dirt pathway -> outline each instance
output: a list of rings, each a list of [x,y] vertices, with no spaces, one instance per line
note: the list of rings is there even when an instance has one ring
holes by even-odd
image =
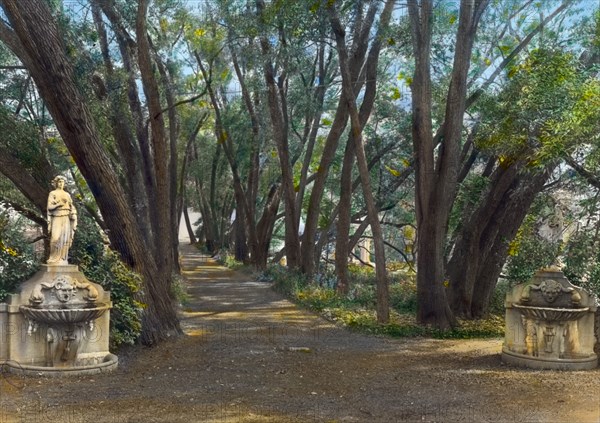
[[[499,356],[502,340],[441,340],[419,339],[395,340],[357,334],[335,326],[306,311],[301,310],[272,291],[267,283],[253,282],[249,276],[228,270],[202,256],[193,248],[184,245],[182,262],[192,299],[182,307],[182,326],[188,335],[153,348],[137,347],[118,352],[121,364],[114,373],[76,379],[21,378],[7,375],[0,381],[0,422],[386,422],[595,422],[600,420],[600,371],[575,372],[527,371],[502,365]]]

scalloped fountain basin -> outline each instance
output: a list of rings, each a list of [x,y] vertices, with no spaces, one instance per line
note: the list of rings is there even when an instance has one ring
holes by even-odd
[[[18,309],[29,319],[39,323],[44,323],[49,325],[64,324],[73,324],[85,322],[91,322],[102,316],[110,307],[110,304],[95,304],[87,306],[86,304],[75,304],[67,306],[63,305],[52,307],[41,307],[22,305]]]
[[[575,308],[552,308],[546,307],[528,306],[517,304],[513,304],[513,307],[523,315],[528,318],[543,320],[550,322],[563,322],[576,320],[585,315],[589,311],[589,307]]]

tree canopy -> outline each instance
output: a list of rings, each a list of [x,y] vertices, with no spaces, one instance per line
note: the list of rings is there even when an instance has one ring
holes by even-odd
[[[285,256],[288,269],[314,279],[334,270],[336,291],[347,296],[352,284],[347,268],[359,245],[372,240],[377,282],[377,318],[380,323],[389,322],[389,270],[395,265],[416,270],[418,322],[446,330],[456,325],[456,317],[477,318],[486,315],[496,282],[517,262],[518,249],[534,236],[542,198],[588,204],[572,215],[573,222],[596,221],[600,122],[600,13],[583,0],[546,1],[466,0],[439,3],[432,0],[384,1],[213,1],[200,3],[177,0],[100,0],[78,1],[0,0],[1,126],[5,135],[0,140],[0,203],[27,219],[47,237],[45,204],[51,178],[58,173],[69,174],[70,190],[95,227],[104,233],[123,263],[141,275],[141,289],[131,289],[142,321],[141,341],[151,345],[179,333],[173,285],[178,273],[178,233],[182,215],[189,207],[201,213],[198,232],[192,235],[211,254],[230,250],[236,259],[261,270]],[[566,187],[577,185],[578,196],[559,200]],[[572,252],[566,239],[556,254]],[[0,242],[1,251],[8,252],[10,236]]]

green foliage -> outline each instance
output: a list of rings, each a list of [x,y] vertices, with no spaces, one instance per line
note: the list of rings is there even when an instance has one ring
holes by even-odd
[[[141,315],[144,305],[135,299],[135,295],[140,289],[142,282],[141,276],[129,269],[120,259],[117,253],[109,249],[105,246],[99,229],[93,220],[83,213],[79,217],[78,229],[70,253],[72,263],[79,265],[83,273],[92,281],[98,283],[106,290],[110,290],[113,307],[111,311],[110,334],[110,342],[114,348],[122,344],[134,344],[141,332]]]
[[[489,179],[477,174],[470,174],[460,185],[451,213],[449,227],[453,229],[460,228],[464,217],[477,206],[484,192],[486,191]]]
[[[276,264],[268,267],[265,272],[261,275],[261,279],[267,281],[273,281],[273,289],[287,296],[291,296],[307,285],[308,283],[306,276],[298,272],[290,271],[286,267]]]
[[[363,283],[365,282],[374,280],[375,276],[375,270],[373,267],[352,262],[348,263],[348,270],[353,280],[359,283]]]
[[[15,292],[18,285],[26,280],[30,277],[37,271],[39,263],[34,254],[32,245],[28,243],[23,234],[25,230],[26,226],[25,220],[21,218],[11,218],[6,211],[0,211],[0,301],[4,301],[7,295]]]
[[[560,248],[560,244],[551,243],[536,235],[530,233],[521,238],[519,242],[519,251],[514,255],[509,257],[507,264],[507,271],[506,278],[515,283],[527,282],[540,269],[551,265],[558,254]]]
[[[488,310],[490,315],[503,316],[505,312],[505,299],[508,292],[512,286],[510,282],[501,278],[497,283],[494,292],[490,301],[489,308]]]
[[[361,281],[354,278],[352,272],[349,277],[352,282],[350,290],[347,299],[353,304],[359,307],[363,307],[372,308],[376,306],[375,275],[373,275],[370,279]]]
[[[223,265],[228,268],[233,270],[237,270],[241,269],[245,267],[244,263],[236,260],[234,255],[233,255],[226,251],[221,251],[219,255],[220,257],[218,261]]]
[[[526,217],[514,240],[510,243],[508,252],[509,256],[506,267],[506,279],[512,283],[519,283],[528,281],[540,269],[549,266],[555,262],[561,251],[561,240],[554,242],[547,240],[540,236],[539,231],[543,219],[548,217],[547,212],[548,206],[547,202],[548,198],[543,196],[537,198],[532,206],[530,212]]]
[[[563,270],[564,274],[572,283],[590,291],[600,297],[600,244],[598,241],[597,233],[590,230],[581,230],[572,236],[565,247],[565,266]]]
[[[177,274],[173,274],[172,277],[171,292],[171,296],[180,304],[186,304],[191,298],[190,294],[187,292],[187,288],[185,280],[182,276]]]
[[[517,159],[527,159],[531,165],[545,164],[557,158],[567,147],[572,140],[567,135],[572,136],[576,126],[567,124],[573,119],[573,109],[580,103],[583,82],[577,68],[577,62],[572,54],[554,50],[540,49],[532,51],[522,63],[514,67],[508,85],[499,95],[480,104],[485,113],[480,133],[485,135],[478,140],[478,148],[494,153],[499,157],[501,162],[507,165]]]
[[[312,310],[318,311],[322,311],[326,308],[341,305],[342,300],[332,288],[323,288],[312,284],[305,286],[302,290],[297,290],[294,294],[294,299],[303,306]]]
[[[326,318],[354,330],[367,333],[397,337],[427,336],[437,338],[460,338],[499,337],[504,335],[504,319],[498,315],[491,315],[484,320],[460,322],[459,327],[451,331],[441,331],[418,325],[416,321],[416,278],[404,275],[393,278],[390,287],[391,323],[384,325],[377,324],[375,309],[376,294],[373,275],[364,270],[366,266],[352,266],[351,277],[353,283],[350,293],[346,296],[340,296],[333,288],[319,285],[306,279],[302,274],[291,272],[281,266],[270,266],[262,276],[264,280],[273,281],[273,288],[303,307],[320,313]],[[362,272],[363,281],[358,282],[356,276],[360,277]],[[505,293],[501,292],[496,298]]]
[[[338,322],[351,329],[372,334],[396,337],[422,337],[463,339],[478,338],[489,338],[502,337],[504,333],[504,319],[496,315],[492,315],[485,319],[473,321],[460,321],[458,327],[449,331],[442,331],[417,324],[414,314],[404,314],[392,311],[390,324],[382,325],[378,324],[374,310],[358,309],[351,309],[339,307],[324,310],[324,316],[332,320]]]
[[[390,284],[390,307],[395,310],[402,313],[416,313],[417,305],[417,295],[416,276],[415,278],[405,279],[396,281]]]

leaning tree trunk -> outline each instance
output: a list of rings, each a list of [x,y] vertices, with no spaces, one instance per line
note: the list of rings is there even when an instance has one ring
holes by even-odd
[[[266,269],[267,265],[268,254],[278,210],[280,202],[280,186],[275,184],[270,188],[261,218],[257,224],[256,232],[257,234],[257,248],[254,252],[256,259],[254,260],[254,264],[258,269],[262,270]]]
[[[124,261],[143,275],[145,287],[143,300],[147,305],[143,317],[142,342],[152,344],[180,331],[178,320],[169,293],[170,278],[162,278],[157,264],[154,260],[155,255],[149,255],[144,247],[141,232],[126,195],[104,150],[92,115],[75,81],[73,67],[66,55],[60,32],[46,3],[33,0],[2,0],[0,2],[22,47],[17,53],[26,53],[24,60],[62,136],[65,143],[87,183],[96,200],[108,228],[112,246],[119,252]]]
[[[184,219],[187,232],[190,240],[190,244],[193,245],[197,243],[197,242],[192,225],[190,219],[187,207],[187,203],[184,199],[183,207],[182,211]]]
[[[290,161],[288,139],[288,130],[283,113],[287,113],[279,99],[279,92],[281,88],[275,81],[274,69],[270,63],[265,62],[264,69],[267,86],[267,96],[272,128],[279,159],[280,165],[282,185],[282,199],[284,204],[285,214],[285,245],[287,260],[287,266],[292,269],[298,267],[300,263],[300,239],[298,230],[299,212],[296,207],[296,197],[293,179],[293,168]],[[261,41],[265,55],[268,53],[268,41]]]
[[[354,137],[350,135],[347,143],[343,161],[342,174],[340,184],[339,216],[337,225],[336,248],[336,273],[338,277],[338,292],[347,293],[349,289],[348,258],[351,246],[349,239],[349,234],[351,222],[351,202],[353,189],[352,176],[353,159],[356,149]],[[367,57],[367,63],[365,75],[365,91],[358,118],[361,130],[365,127],[373,109],[377,88],[377,74],[379,58],[383,39],[391,18],[395,0],[387,0],[381,15],[378,31]],[[387,297],[386,288],[381,286],[380,296]]]
[[[309,276],[315,271],[315,245],[321,208],[321,204],[325,189],[330,166],[334,159],[340,138],[347,124],[349,113],[348,102],[353,99],[346,98],[346,93],[342,91],[331,127],[327,136],[319,164],[319,169],[312,187],[307,213],[302,245],[302,271]],[[370,33],[379,6],[376,1],[371,3],[366,14],[362,19],[356,18],[354,29],[353,50],[348,64],[355,92],[358,93],[363,83],[358,81],[361,70],[365,67],[365,57],[367,53]],[[360,9],[357,14],[362,15],[362,3],[356,3]],[[375,60],[375,67],[379,51],[377,51],[377,55],[370,58]],[[386,26],[384,17],[382,15],[382,27]]]
[[[355,151],[363,193],[367,208],[369,222],[373,236],[375,251],[377,303],[376,307],[378,323],[384,324],[389,322],[389,289],[387,276],[383,235],[379,220],[378,211],[371,188],[369,170],[364,149],[362,134],[362,127],[358,110],[356,104],[353,90],[350,70],[348,64],[348,53],[346,47],[344,30],[334,7],[329,8],[332,29],[335,35],[339,58],[343,90],[347,99],[351,124],[352,137],[355,144]]]
[[[344,156],[340,184],[340,196],[338,204],[339,212],[336,229],[335,264],[337,279],[337,291],[342,294],[346,294],[349,292],[350,284],[348,266],[348,257],[350,252],[349,243],[349,235],[351,224],[352,181],[352,171],[354,160],[354,154],[355,148],[353,139],[349,139]]]
[[[456,315],[465,318],[472,318],[471,311],[472,298],[480,267],[486,260],[486,243],[489,244],[493,239],[481,237],[489,225],[494,223],[491,219],[496,218],[500,208],[506,208],[506,201],[510,201],[510,195],[514,192],[518,185],[519,172],[523,165],[521,162],[517,162],[508,167],[498,166],[490,180],[487,191],[483,194],[482,199],[478,207],[463,219],[464,226],[460,228],[454,244],[452,256],[447,264],[447,274],[450,284],[448,292],[450,305]]]
[[[533,175],[529,172],[522,170],[521,166],[513,165],[514,169],[498,168],[490,184],[490,189],[480,205],[465,222],[470,222],[461,231],[447,267],[447,273],[450,284],[451,305],[456,314],[466,318],[479,318],[485,315],[500,273],[508,255],[508,248],[526,216],[535,197],[543,188],[554,166],[550,165],[542,171]]]

